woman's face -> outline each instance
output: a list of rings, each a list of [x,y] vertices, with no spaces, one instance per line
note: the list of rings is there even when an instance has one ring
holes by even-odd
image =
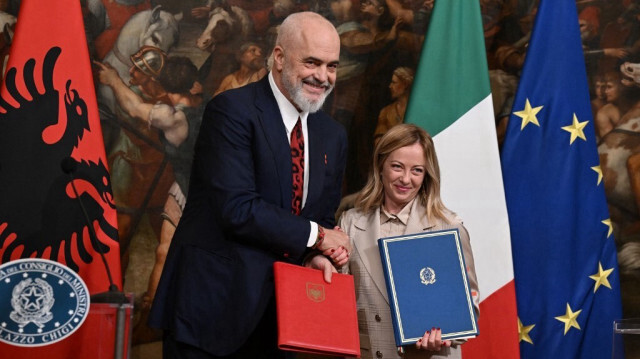
[[[392,74],[392,78],[389,87],[391,94],[392,99],[396,99],[403,95],[405,92],[407,87],[404,81],[403,81],[397,76]]]
[[[424,151],[419,143],[399,148],[391,152],[383,164],[381,176],[384,192],[384,203],[386,210],[395,213],[399,212],[408,202],[415,198],[423,183],[426,171],[426,163]]]

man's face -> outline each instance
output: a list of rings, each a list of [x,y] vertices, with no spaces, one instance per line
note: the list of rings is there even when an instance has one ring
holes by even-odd
[[[253,70],[257,70],[261,69],[264,65],[264,60],[262,56],[262,51],[260,47],[252,45],[245,50],[240,59],[240,63],[245,66]]]
[[[579,25],[581,37],[582,42],[587,41],[588,41],[594,38],[597,34],[594,30],[594,26],[590,23],[584,19],[580,19],[579,21]]]
[[[597,98],[602,100],[606,100],[605,90],[606,86],[606,82],[603,80],[597,80],[594,87],[595,89],[595,93]]]
[[[362,17],[363,15],[365,18],[370,17],[377,17],[381,16],[384,11],[384,9],[381,4],[378,0],[364,0],[360,2],[361,6],[360,9]]]
[[[141,86],[148,82],[151,78],[138,69],[137,67],[133,66],[132,68],[131,66],[129,73],[131,78],[130,79],[130,84],[136,86]]]
[[[621,83],[618,81],[610,79],[606,81],[604,92],[606,97],[607,102],[613,102],[619,99],[619,95],[620,97]]]
[[[339,57],[340,41],[335,31],[330,31],[325,27],[311,26],[303,30],[301,34],[284,49],[278,46],[274,52],[276,59],[276,70],[281,72],[281,91],[299,110],[304,111],[315,112],[321,108],[326,98],[335,85]]]

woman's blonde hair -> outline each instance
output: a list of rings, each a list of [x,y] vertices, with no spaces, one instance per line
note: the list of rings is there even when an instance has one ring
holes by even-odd
[[[384,189],[381,178],[384,163],[392,152],[402,147],[408,146],[419,143],[423,150],[426,164],[424,179],[416,198],[425,206],[427,218],[431,221],[440,219],[449,224],[448,214],[453,214],[443,204],[440,195],[440,171],[432,138],[424,129],[412,124],[400,124],[393,127],[382,136],[374,149],[373,162],[366,185],[358,194],[355,203],[355,207],[366,213],[374,210],[383,204],[384,196]]]

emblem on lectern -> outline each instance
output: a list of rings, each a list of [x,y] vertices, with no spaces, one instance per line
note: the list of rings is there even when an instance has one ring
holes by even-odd
[[[41,346],[51,344],[64,339],[77,330],[87,317],[89,309],[89,294],[86,285],[74,271],[60,263],[44,259],[30,258],[11,261],[0,266],[0,341],[17,346]]]
[[[9,315],[10,319],[18,323],[18,328],[23,329],[28,323],[33,323],[39,328],[43,328],[45,323],[52,319],[53,315],[50,310],[55,301],[53,295],[53,288],[45,281],[39,278],[26,278],[18,283],[13,289],[11,303],[13,310]]]

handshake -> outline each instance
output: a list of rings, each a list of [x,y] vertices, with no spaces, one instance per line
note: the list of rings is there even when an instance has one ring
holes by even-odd
[[[349,257],[352,249],[350,240],[347,234],[341,230],[341,228],[337,226],[332,229],[328,229],[318,226],[318,236],[313,248],[319,252],[306,261],[305,266],[317,269],[323,270],[324,274],[324,278],[329,284],[331,281],[331,274],[338,271],[336,268],[340,268],[348,263]]]

